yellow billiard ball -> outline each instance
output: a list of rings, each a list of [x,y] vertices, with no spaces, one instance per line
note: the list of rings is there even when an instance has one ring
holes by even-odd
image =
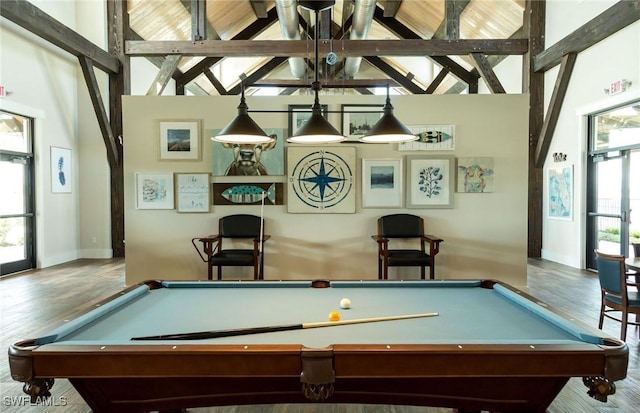
[[[339,321],[340,319],[340,315],[338,311],[331,311],[329,314],[329,321]]]

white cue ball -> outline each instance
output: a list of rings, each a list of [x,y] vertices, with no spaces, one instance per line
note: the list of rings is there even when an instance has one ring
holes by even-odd
[[[346,298],[343,298],[340,302],[340,306],[341,308],[346,309],[350,308],[351,304],[351,303],[350,299]]]

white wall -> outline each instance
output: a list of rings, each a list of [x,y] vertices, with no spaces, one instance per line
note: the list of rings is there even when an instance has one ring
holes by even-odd
[[[562,221],[546,219],[548,188],[544,186],[543,223],[543,242],[542,257],[547,259],[578,268],[585,268],[586,188],[586,158],[587,144],[586,115],[608,108],[615,104],[638,99],[640,90],[640,21],[582,52],[578,56],[545,164],[545,180],[548,168],[555,166],[574,165],[574,216],[572,221]],[[615,1],[592,0],[588,1],[547,1],[547,13],[546,48],[550,47],[557,41],[610,7]],[[604,91],[613,82],[624,78],[632,81],[631,89],[619,95],[607,96]],[[548,71],[545,76],[545,106],[549,102],[558,73],[559,66]],[[556,152],[567,153],[567,162],[555,163],[551,155]]]
[[[355,214],[288,214],[286,206],[265,206],[267,231],[272,237],[265,246],[265,279],[303,279],[324,278],[377,279],[376,243],[369,237],[376,233],[376,220],[380,215],[402,211],[419,214],[425,218],[426,232],[439,236],[445,240],[436,259],[436,275],[440,278],[497,278],[522,287],[526,285],[528,95],[445,95],[441,96],[393,96],[396,115],[408,125],[437,124],[455,124],[455,151],[435,153],[458,156],[489,156],[495,159],[495,192],[482,194],[455,193],[453,209],[362,209],[360,198],[360,159],[365,158],[399,158],[405,155],[433,155],[434,152],[399,152],[396,145],[357,145],[357,209]],[[135,172],[208,172],[212,170],[210,130],[221,128],[235,115],[239,97],[159,97],[131,96],[124,99],[125,210],[127,284],[151,278],[206,279],[206,267],[190,243],[191,239],[215,233],[220,216],[236,213],[261,213],[258,206],[213,206],[209,214],[185,214],[170,210],[140,210],[135,207]],[[161,119],[199,119],[203,120],[202,161],[159,161],[158,124]],[[308,104],[311,98],[307,96],[286,97],[248,97],[250,109],[269,109],[286,110],[288,104]],[[362,96],[322,96],[321,102],[338,111],[342,103],[382,103],[383,98]],[[254,119],[265,128],[287,128],[287,114],[253,114]],[[415,278],[415,269],[394,268],[390,277]],[[331,113],[329,119],[337,126],[340,121],[339,114]],[[242,276],[251,278],[247,270]],[[285,176],[277,178],[284,183]]]
[[[0,82],[8,92],[8,96],[0,99],[0,108],[35,118],[34,144],[36,176],[36,208],[37,266],[42,268],[81,258],[102,258],[111,256],[108,167],[103,143],[77,58],[40,39],[2,17],[0,23]],[[60,1],[33,1],[34,5],[64,24],[101,46],[105,45],[104,14],[105,3],[101,0],[84,0],[80,2]],[[68,148],[72,151],[72,194],[51,194],[50,150],[52,146]],[[97,69],[96,74],[102,87],[106,87],[106,76]],[[103,95],[107,96],[108,90],[103,89]]]

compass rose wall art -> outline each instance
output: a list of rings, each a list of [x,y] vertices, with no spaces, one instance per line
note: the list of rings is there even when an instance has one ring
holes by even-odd
[[[355,213],[356,188],[355,181],[356,147],[328,147],[324,146],[315,148],[303,147],[288,147],[287,157],[288,185],[288,199],[287,204],[289,213]]]

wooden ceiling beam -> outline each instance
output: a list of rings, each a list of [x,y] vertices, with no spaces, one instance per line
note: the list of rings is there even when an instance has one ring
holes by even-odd
[[[469,4],[471,0],[446,0],[445,7],[445,17],[439,26],[433,34],[432,39],[443,39],[448,38],[447,33],[449,22],[450,16],[453,16],[454,10],[457,14],[458,24],[458,38],[459,36],[459,17]],[[448,7],[454,8],[450,11],[449,11]]]
[[[277,13],[275,7],[268,11],[267,19],[258,19],[253,23],[248,26],[235,36],[234,36],[233,40],[247,40],[253,38],[265,30],[277,21]],[[185,75],[180,79],[180,83],[187,85],[215,64],[224,58],[222,57],[206,57],[199,62],[183,74]]]
[[[427,56],[431,57],[455,55],[467,55],[474,52],[490,55],[523,55],[528,49],[528,41],[524,39],[497,39],[431,40],[415,39],[393,40],[346,40],[340,40],[340,54],[345,57],[380,56]],[[189,41],[126,41],[125,53],[130,56],[145,56],[179,54],[186,56],[228,57],[305,57],[309,53],[307,40],[263,40],[259,41],[251,40],[205,40],[197,43]],[[319,45],[319,53],[324,54],[330,51],[330,45],[328,41],[321,41]]]
[[[0,5],[0,15],[21,27],[54,45],[79,58],[85,56],[92,60],[94,66],[107,73],[118,73],[120,64],[118,59],[74,31],[27,1],[21,0],[1,0]]]
[[[192,41],[197,41],[207,39],[214,39],[219,40],[220,36],[207,19],[206,6],[206,0],[181,0],[180,2],[191,16],[191,23]]]
[[[364,56],[363,58],[369,62],[369,63],[383,72],[388,76],[395,81],[402,87],[406,89],[410,92],[414,94],[423,94],[425,91],[421,89],[418,85],[412,82],[410,77],[404,75],[387,63],[381,58],[377,56]]]
[[[85,56],[80,56],[79,61],[88,90],[103,138],[106,149],[108,162],[111,168],[117,167],[121,161],[113,132],[110,123],[109,117],[105,108],[102,97],[95,74],[93,63],[91,59]]]
[[[482,77],[488,87],[492,93],[497,94],[504,94],[505,91],[497,76],[493,70],[491,64],[485,55],[478,53],[471,53],[470,55],[474,62],[476,68]]]
[[[180,55],[170,55],[165,59],[163,64],[151,85],[148,90],[146,94],[148,96],[158,96],[162,94],[173,74],[176,70],[180,61],[181,57]]]
[[[265,0],[250,0],[250,3],[255,15],[259,19],[267,18],[268,16]]]
[[[575,52],[563,56],[559,71],[544,122],[540,136],[537,143],[535,155],[535,165],[538,169],[543,167],[551,144],[562,106],[568,87],[577,56]]]
[[[397,81],[390,79],[335,79],[331,80],[322,80],[321,85],[323,89],[338,88],[367,88],[384,87],[388,85],[395,87],[401,86]],[[310,88],[311,84],[311,81],[307,79],[261,79],[252,84],[253,87],[272,87],[291,88],[295,87],[297,89],[306,88]]]
[[[204,74],[221,96],[222,95],[226,95],[229,93],[228,92],[224,87],[220,81],[216,78],[210,70],[206,70],[205,69]]]
[[[421,39],[421,36],[396,20],[391,18],[385,18],[382,11],[377,7],[374,13],[374,19],[380,24],[400,37],[406,39]],[[448,70],[459,79],[470,85],[472,85],[475,81],[477,84],[478,75],[473,75],[463,67],[447,56],[429,56],[429,58],[437,63],[444,68]]]
[[[563,56],[569,53],[578,53],[594,45],[622,29],[640,20],[640,0],[624,0],[616,3],[599,15],[594,18],[553,45],[540,53],[534,57],[534,70],[537,72],[544,72],[552,68],[561,63]]]
[[[396,15],[402,3],[402,0],[385,0],[384,3],[384,17],[391,18],[395,18]]]
[[[437,88],[439,86],[449,73],[449,71],[448,70],[443,68],[439,71],[438,75],[434,78],[425,91],[425,94],[433,94]]]
[[[282,57],[274,57],[267,62],[244,79],[244,86],[252,86],[254,82],[258,81],[267,75],[272,71],[282,64],[288,60]],[[228,90],[228,94],[235,95],[240,94],[241,90],[241,85],[239,84],[234,87]]]

